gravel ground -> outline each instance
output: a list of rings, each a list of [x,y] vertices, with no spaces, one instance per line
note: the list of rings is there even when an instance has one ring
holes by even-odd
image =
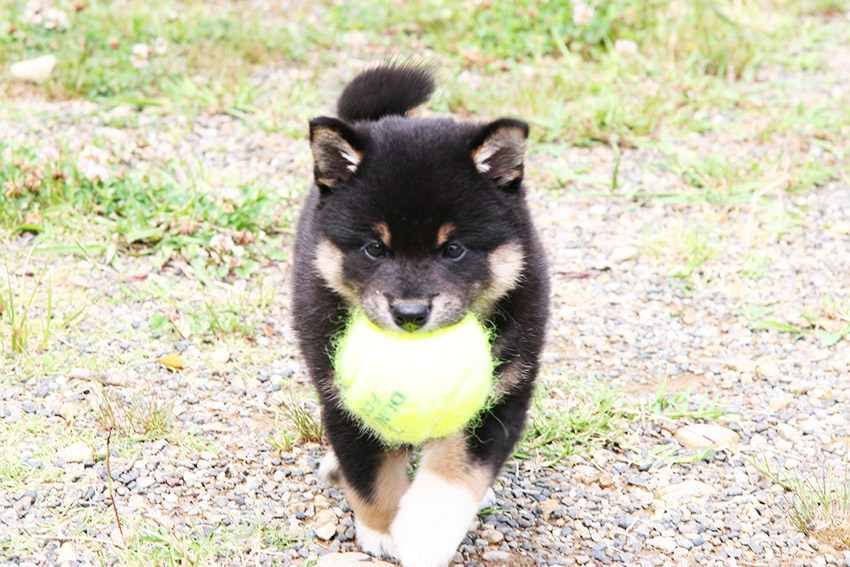
[[[455,558],[457,565],[802,566],[850,565],[850,552],[835,549],[799,533],[788,517],[789,495],[760,471],[756,462],[791,476],[817,477],[829,469],[842,479],[850,445],[850,339],[826,347],[820,335],[751,330],[752,311],[770,305],[773,319],[799,325],[805,312],[820,313],[823,298],[850,299],[850,188],[842,182],[764,203],[722,208],[607,195],[604,187],[580,180],[560,191],[542,191],[548,169],[587,169],[587,179],[609,179],[615,163],[610,149],[563,147],[529,156],[531,204],[550,256],[554,306],[544,367],[550,386],[570,376],[594,376],[637,398],[651,396],[665,376],[669,392],[691,392],[729,410],[704,433],[721,450],[698,462],[665,465],[651,451],[675,441],[689,446],[681,431],[688,422],[634,424],[641,451],[602,448],[555,463],[539,458],[512,461],[497,480],[495,509],[479,518]],[[112,483],[125,532],[142,534],[177,548],[192,540],[214,551],[201,565],[302,565],[330,552],[355,552],[353,518],[342,493],[321,483],[315,472],[324,451],[319,444],[300,442],[283,451],[271,443],[281,402],[305,396],[308,381],[295,353],[288,317],[289,265],[268,263],[253,280],[218,284],[201,290],[177,261],[160,270],[149,258],[127,258],[127,273],[146,275],[135,282],[77,257],[59,255],[50,261],[54,297],[90,308],[53,338],[52,356],[35,371],[22,361],[0,385],[0,420],[11,439],[3,455],[18,454],[29,481],[0,490],[0,541],[8,544],[0,566],[121,564],[113,546],[121,542],[109,504],[105,436],[96,422],[104,403],[98,381],[124,400],[154,399],[171,410],[179,434],[115,441],[110,460]],[[99,138],[129,165],[177,156],[198,161],[212,189],[236,179],[265,178],[271,193],[288,198],[304,189],[311,169],[306,143],[277,133],[259,133],[226,115],[179,121],[153,113],[134,116],[131,127],[115,127],[89,103],[28,101],[14,113],[0,114],[0,128],[11,139],[44,139],[76,144]],[[153,313],[173,314],[177,320],[206,302],[238,302],[247,332],[241,337],[183,338],[155,333],[148,320]],[[659,164],[651,150],[625,149],[619,169],[619,195],[648,195],[675,190],[682,182]],[[693,226],[708,231],[717,250],[686,282],[670,275],[680,262],[681,235]],[[707,136],[677,141],[693,152],[706,152],[734,141]],[[24,235],[2,243],[4,254],[20,265],[32,238]],[[153,360],[179,352],[185,369],[174,373]],[[755,261],[765,269],[755,280],[740,273]],[[807,90],[807,98],[835,96],[835,89]],[[545,404],[555,412],[565,400],[556,397]]]

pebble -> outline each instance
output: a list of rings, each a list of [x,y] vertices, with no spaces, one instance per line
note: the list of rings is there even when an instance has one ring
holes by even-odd
[[[337,532],[335,523],[327,523],[322,525],[316,529],[316,534],[318,538],[324,541],[328,541],[335,536]]]
[[[504,539],[504,534],[498,530],[490,528],[485,530],[481,531],[480,536],[488,543],[494,545],[501,543]]]
[[[789,396],[776,396],[778,397],[771,398],[768,402],[769,407],[774,411],[778,411],[786,409],[790,407],[794,399],[793,397]]]
[[[572,477],[578,482],[585,484],[591,484],[599,482],[602,473],[596,467],[585,465],[577,465],[572,472]]]
[[[726,427],[714,424],[691,424],[682,427],[676,430],[674,437],[686,447],[692,449],[722,449],[730,447],[737,443],[740,438],[738,434],[732,430]]]
[[[786,388],[789,393],[797,395],[802,395],[807,393],[818,385],[810,381],[800,380],[793,380]]]
[[[481,556],[485,563],[500,563],[510,565],[515,564],[515,558],[510,552],[499,550],[490,550],[485,552]]]
[[[392,564],[372,557],[366,554],[357,552],[351,552],[347,553],[328,553],[320,556],[314,567],[397,567]]]
[[[85,368],[75,367],[68,372],[68,377],[72,379],[89,379],[92,375],[91,371]]]
[[[655,497],[666,505],[673,506],[677,506],[685,504],[693,500],[703,498],[714,494],[718,491],[711,486],[703,482],[694,480],[686,480],[682,482],[662,487],[656,490]]]
[[[214,362],[221,364],[228,363],[226,362],[230,361],[231,355],[229,351],[226,347],[222,347],[213,351],[210,356],[210,359]]]
[[[648,539],[646,544],[652,547],[658,549],[668,554],[677,549],[678,545],[675,538],[667,536],[657,536]]]
[[[78,560],[78,555],[77,551],[73,542],[68,541],[62,544],[57,555],[56,561],[61,564]]]
[[[620,246],[613,250],[609,257],[609,261],[613,263],[620,263],[633,260],[639,256],[639,248],[632,246]]]
[[[780,437],[793,444],[802,443],[803,439],[801,433],[797,429],[790,425],[783,423],[775,425],[776,430],[780,436]]]
[[[63,460],[68,463],[80,463],[93,460],[94,456],[94,452],[89,444],[83,441],[78,441],[61,450],[58,455]]]
[[[544,500],[538,504],[541,516],[544,521],[549,521],[551,514],[562,506],[559,502],[552,500]]]
[[[64,419],[69,422],[73,422],[76,417],[80,414],[82,410],[82,406],[76,402],[70,401],[65,401],[60,407],[58,412],[60,416]]]
[[[768,359],[759,361],[756,366],[756,373],[760,378],[767,379],[772,379],[779,378],[781,374],[776,361]]]
[[[21,61],[14,63],[10,66],[10,73],[13,78],[26,81],[39,82],[43,81],[50,77],[57,61],[55,55],[47,55],[39,57]]]

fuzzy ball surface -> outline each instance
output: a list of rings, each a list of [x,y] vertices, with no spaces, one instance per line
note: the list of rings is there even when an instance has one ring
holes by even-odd
[[[346,329],[337,343],[334,363],[336,383],[345,406],[388,445],[415,444],[455,433],[472,421],[487,404],[492,389],[493,367],[489,332],[475,315],[470,314],[457,324],[428,333],[397,333],[384,330],[375,325],[361,312],[352,316]]]

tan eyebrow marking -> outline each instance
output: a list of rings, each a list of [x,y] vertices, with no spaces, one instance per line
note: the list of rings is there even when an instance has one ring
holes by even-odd
[[[382,221],[374,224],[372,228],[377,233],[380,238],[382,242],[386,247],[390,247],[391,241],[391,235],[389,227],[386,223]]]
[[[450,238],[456,229],[455,225],[452,223],[445,223],[439,228],[437,238],[437,247],[439,248],[443,246]]]

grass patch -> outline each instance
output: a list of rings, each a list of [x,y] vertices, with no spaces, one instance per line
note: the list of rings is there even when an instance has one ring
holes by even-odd
[[[741,3],[726,1],[683,2],[665,0],[649,3],[627,0],[608,2],[553,0],[545,3],[525,0],[509,4],[472,1],[461,4],[440,0],[420,0],[399,5],[388,1],[369,3],[346,3],[334,5],[330,11],[334,27],[347,31],[382,32],[398,39],[416,40],[439,53],[452,53],[485,64],[497,64],[505,60],[535,61],[577,54],[588,60],[598,59],[613,48],[622,51],[637,50],[641,53],[678,64],[691,71],[736,77],[753,72],[780,39],[793,32],[793,15],[779,12],[786,5],[768,1]]]
[[[746,101],[746,95],[733,84],[750,82],[767,64],[793,68],[812,65],[806,55],[818,50],[828,27],[812,21],[820,11],[807,2],[758,1],[745,3],[722,0],[691,2],[664,0],[650,3],[626,0],[608,2],[556,0],[544,2],[529,0],[509,4],[474,1],[460,3],[437,0],[421,0],[399,4],[385,0],[371,3],[342,3],[331,6],[328,19],[333,28],[367,38],[374,46],[415,45],[418,51],[430,50],[445,69],[443,88],[432,105],[436,110],[476,115],[517,114],[533,123],[532,136],[539,142],[565,141],[578,145],[618,142],[629,146],[656,136],[662,129],[682,133],[729,128],[704,116]]]
[[[102,553],[109,557],[119,558],[119,562],[151,567],[168,566],[180,567],[212,565],[224,558],[235,557],[240,561],[252,564],[269,560],[276,565],[275,559],[284,556],[283,550],[302,540],[272,524],[267,524],[260,520],[243,520],[234,525],[213,524],[192,526],[180,528],[163,525],[144,518],[132,517],[127,519],[128,536],[126,548],[114,548]]]
[[[33,301],[41,285],[48,266],[47,260],[41,270],[32,278],[31,290],[27,296],[26,284],[30,258],[33,250],[30,250],[23,267],[20,279],[20,286],[13,285],[13,278],[5,254],[3,255],[5,275],[5,291],[0,286],[0,349],[3,345],[3,337],[8,331],[9,339],[8,348],[12,353],[19,354],[23,353],[30,341],[32,330],[32,322],[30,316],[33,305]],[[50,336],[50,327],[52,316],[52,286],[48,285],[46,310],[41,327],[41,339],[38,346],[39,350],[44,347]]]
[[[790,322],[786,309],[784,316],[776,314],[778,306],[773,304],[764,305],[745,303],[742,308],[742,312],[745,318],[749,320],[751,330],[767,330],[790,333],[800,337],[813,336],[820,340],[824,348],[832,347],[850,335],[850,300],[846,297],[835,297],[830,295],[820,296],[817,304],[805,307],[796,307],[796,316],[792,316]]]
[[[93,256],[117,272],[123,272],[122,255],[153,255],[160,265],[178,257],[190,264],[197,279],[204,283],[230,276],[249,277],[259,268],[258,257],[281,261],[286,256],[280,245],[279,230],[289,224],[293,213],[287,197],[272,196],[259,180],[216,191],[198,181],[187,169],[174,164],[167,166],[149,165],[141,171],[130,171],[120,166],[119,157],[91,144],[76,152],[46,148],[12,147],[0,141],[0,154],[10,158],[0,168],[0,186],[8,188],[0,196],[0,223],[14,231],[44,233],[42,240],[60,239],[67,243],[41,245],[38,252],[60,254],[71,253]],[[83,233],[99,235],[99,242],[88,244],[80,242]]]
[[[112,432],[135,441],[147,441],[172,437],[175,432],[175,426],[171,411],[173,404],[161,398],[151,385],[147,384],[146,390],[134,392],[123,392],[111,386],[100,385],[100,398],[93,408],[94,418],[100,430]]]
[[[141,105],[172,103],[185,108],[202,107],[209,110],[250,111],[251,94],[246,94],[245,79],[252,66],[276,60],[304,60],[310,49],[322,36],[303,21],[309,7],[287,7],[287,13],[277,8],[258,10],[245,5],[217,2],[212,10],[207,2],[154,3],[129,0],[113,2],[94,0],[76,3],[52,2],[38,3],[14,0],[0,7],[0,21],[8,22],[7,29],[0,29],[0,64],[52,53],[57,57],[56,70],[46,86],[49,93],[127,101]]]
[[[38,484],[60,483],[64,474],[63,469],[56,467],[52,464],[57,458],[60,450],[68,445],[81,439],[90,443],[94,436],[92,432],[79,432],[63,424],[57,426],[41,416],[26,414],[18,417],[16,421],[8,420],[0,420],[0,438],[4,439],[4,445],[0,451],[0,487],[9,493],[15,493]]]
[[[771,469],[768,462],[755,464],[762,473],[772,481],[783,486],[790,496],[790,501],[786,509],[793,524],[802,533],[836,549],[843,550],[850,550],[850,469],[846,461],[844,474],[835,473],[830,469],[822,470],[819,476],[802,478],[798,474],[792,475]]]
[[[655,395],[649,399],[639,397],[595,379],[586,380],[576,377],[556,379],[544,376],[546,398],[542,394],[544,386],[538,388],[534,403],[534,408],[523,438],[515,454],[520,458],[543,457],[547,462],[557,463],[572,455],[585,453],[599,447],[617,447],[640,454],[646,454],[655,462],[671,464],[701,460],[710,455],[712,451],[684,451],[678,444],[666,443],[650,448],[642,447],[638,432],[645,430],[650,423],[668,427],[681,421],[713,421],[724,415],[727,411],[704,398],[695,401],[691,392],[671,393],[666,391],[666,380],[661,381]]]
[[[702,267],[710,260],[718,256],[719,252],[714,233],[710,228],[699,226],[679,227],[665,233],[661,233],[650,238],[645,244],[646,250],[656,257],[664,257],[668,263],[674,266],[667,274],[686,291],[690,292],[701,288],[711,275]]]
[[[313,442],[320,443],[322,439],[322,428],[321,421],[315,417],[317,410],[314,404],[308,404],[303,398],[297,397],[291,390],[287,399],[281,401],[275,415],[274,431],[269,441],[273,446],[282,451],[289,451],[296,443],[307,442]],[[285,425],[281,424],[281,416],[285,421]]]

